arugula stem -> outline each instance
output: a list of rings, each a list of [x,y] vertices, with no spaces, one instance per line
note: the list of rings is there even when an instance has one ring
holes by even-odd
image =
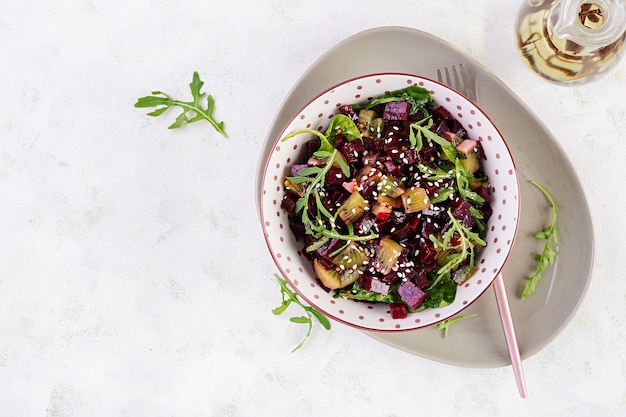
[[[178,101],[180,100],[173,100],[171,104],[181,107],[187,111],[194,111],[204,119],[208,121],[221,135],[226,138],[228,137],[222,125],[215,120],[212,115],[204,111],[197,103]],[[211,96],[210,95],[208,99],[210,103],[212,100]]]

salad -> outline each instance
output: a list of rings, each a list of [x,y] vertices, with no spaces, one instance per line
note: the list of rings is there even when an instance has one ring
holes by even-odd
[[[476,254],[485,246],[486,223],[491,214],[491,190],[488,179],[481,169],[482,149],[480,142],[470,139],[463,125],[444,107],[435,104],[428,90],[415,85],[367,101],[341,106],[325,132],[305,128],[291,133],[282,140],[303,134],[310,135],[303,160],[291,165],[289,175],[285,177],[281,207],[288,214],[290,229],[303,246],[303,253],[311,262],[320,283],[335,296],[367,302],[387,303],[393,318],[404,318],[411,312],[446,306],[454,301],[457,288],[474,274]]]

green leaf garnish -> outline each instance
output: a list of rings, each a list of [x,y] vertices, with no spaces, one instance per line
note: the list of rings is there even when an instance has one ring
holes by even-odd
[[[381,104],[392,102],[406,101],[410,103],[411,107],[411,114],[415,113],[420,110],[427,114],[427,107],[433,106],[433,99],[428,90],[417,85],[412,85],[402,89],[396,90],[381,96],[369,102],[365,107],[369,109]]]
[[[430,239],[436,246],[449,253],[446,255],[447,262],[437,270],[438,278],[431,286],[434,286],[444,274],[448,274],[455,270],[465,259],[469,257],[469,267],[474,268],[475,245],[486,246],[486,242],[475,232],[465,226],[457,219],[453,215],[450,208],[448,214],[450,221],[450,227],[443,235],[441,241],[431,234]],[[456,238],[456,243],[453,243],[453,238]]]
[[[348,241],[363,241],[376,238],[377,234],[373,233],[363,236],[354,234],[354,230],[351,226],[346,234],[341,232],[336,228],[336,219],[337,213],[333,215],[323,204],[320,189],[324,186],[327,173],[334,164],[338,164],[346,178],[350,176],[350,170],[338,150],[334,148],[326,135],[316,130],[308,129],[302,129],[293,132],[283,137],[282,142],[300,134],[312,134],[320,138],[320,147],[313,156],[324,160],[324,165],[304,168],[298,171],[296,176],[292,176],[285,178],[291,183],[304,185],[302,195],[296,202],[295,211],[300,214],[306,233],[311,235],[318,240],[307,248],[307,251],[313,251],[320,248],[330,239],[335,238]],[[340,129],[351,130],[350,123],[359,131],[352,120],[341,114],[337,114],[333,119],[339,121],[333,126],[344,126]],[[315,212],[311,212],[309,204],[312,198],[315,203]],[[337,132],[332,129],[333,122],[326,132]],[[358,138],[352,133],[353,139]]]
[[[193,100],[191,101],[185,101],[175,100],[169,95],[160,91],[153,91],[150,96],[141,97],[137,101],[134,106],[138,108],[143,108],[158,107],[158,108],[146,114],[153,117],[159,116],[169,109],[175,106],[182,108],[183,112],[178,115],[173,123],[168,128],[172,129],[201,120],[207,120],[224,138],[228,137],[225,131],[223,122],[217,122],[213,116],[215,102],[212,96],[202,92],[201,89],[204,83],[200,78],[197,72],[193,72],[192,82],[189,84]],[[206,104],[202,103],[206,100]]]
[[[313,317],[327,330],[331,329],[331,324],[327,317],[312,307],[301,302],[297,294],[289,286],[287,282],[276,274],[273,275],[278,282],[280,287],[282,299],[282,304],[271,311],[275,315],[279,315],[284,313],[292,303],[301,306],[306,315],[290,317],[290,321],[294,323],[303,324],[307,324],[307,331],[301,342],[291,351],[292,353],[301,348],[310,335],[313,327]]]
[[[537,263],[536,268],[530,276],[525,277],[526,283],[522,293],[522,299],[528,298],[535,290],[537,285],[541,278],[543,271],[549,266],[554,264],[558,253],[558,240],[556,228],[557,213],[558,211],[556,203],[554,199],[546,189],[542,185],[535,181],[531,180],[530,183],[537,187],[548,199],[552,209],[552,219],[550,225],[534,233],[534,237],[545,241],[542,251],[539,253],[534,253],[533,258]]]
[[[448,335],[449,328],[451,325],[470,318],[475,317],[478,315],[476,314],[470,314],[472,315],[462,316],[458,316],[458,317],[445,320],[437,324],[437,328],[443,330],[443,336],[445,339]]]
[[[450,162],[449,166],[444,168],[440,167],[434,168],[421,164],[417,165],[419,170],[428,176],[427,179],[434,181],[442,179],[455,178],[456,188],[462,198],[473,203],[478,204],[484,203],[484,199],[477,193],[470,188],[470,182],[476,179],[473,173],[469,171],[462,165],[459,153],[451,142],[430,130],[432,123],[430,119],[428,124],[424,125],[425,119],[410,125],[410,139],[412,146],[421,149],[423,138],[440,146],[442,151]]]
[[[362,136],[360,131],[357,126],[352,119],[347,116],[343,114],[339,113],[334,116],[332,120],[325,133],[325,135],[329,140],[340,134],[347,140],[350,141],[357,139],[363,141]]]

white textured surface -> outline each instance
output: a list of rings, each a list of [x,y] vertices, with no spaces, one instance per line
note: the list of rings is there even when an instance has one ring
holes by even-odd
[[[0,87],[3,97],[0,115],[0,236],[0,414],[8,416],[234,416],[339,415],[406,416],[419,414],[477,416],[623,416],[626,412],[626,285],[625,281],[623,163],[626,158],[625,62],[596,83],[575,88],[550,85],[528,71],[514,49],[512,27],[516,5],[485,0],[433,2],[415,1],[270,1],[84,1],[1,3],[0,8]],[[272,264],[258,226],[253,187],[258,154],[274,113],[295,81],[317,57],[341,40],[366,28],[396,24],[426,30],[455,44],[487,66],[533,108],[560,141],[574,163],[588,194],[596,232],[597,250],[593,281],[586,300],[567,329],[547,348],[524,362],[530,398],[519,399],[510,367],[482,370],[446,366],[394,350],[352,329],[335,325],[329,333],[317,326],[302,350],[289,354],[305,330],[270,311],[281,302]],[[230,139],[223,139],[206,124],[197,123],[178,130],[166,130],[176,113],[153,119],[132,106],[137,98],[157,88],[186,99],[192,71],[197,70],[216,101],[216,117],[225,122]]]

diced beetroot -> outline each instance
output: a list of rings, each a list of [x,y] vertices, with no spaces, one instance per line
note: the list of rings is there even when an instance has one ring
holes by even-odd
[[[452,117],[448,110],[444,107],[442,106],[437,107],[432,113],[433,119],[438,120],[442,119],[444,120],[451,119]]]
[[[383,149],[385,153],[392,156],[399,155],[401,151],[400,135],[393,135],[383,138]]]
[[[390,233],[392,239],[398,242],[400,242],[406,239],[407,239],[411,232],[410,227],[410,223],[406,221],[395,227],[395,229]]]
[[[384,165],[387,172],[392,175],[395,176],[399,176],[401,175],[401,171],[400,166],[390,159],[388,159],[384,161]]]
[[[434,261],[436,261],[437,252],[436,251],[433,244],[430,240],[424,240],[420,241],[418,258],[423,265],[430,265]]]
[[[319,139],[312,139],[314,140],[307,141],[305,145],[306,153],[306,159],[308,160],[313,154],[315,152],[320,148],[321,143]]]
[[[420,224],[420,217],[416,216],[412,216],[409,220],[409,227],[411,232],[416,232]]]
[[[386,121],[384,130],[383,134],[383,138],[388,139],[393,137],[398,140],[403,140],[408,139],[410,134],[409,123],[401,120],[390,120]]]
[[[355,228],[359,234],[364,235],[368,234],[373,226],[375,225],[377,220],[374,214],[370,212],[366,212],[366,213],[357,219],[353,224]]]
[[[294,209],[295,209],[296,203],[299,198],[295,193],[291,192],[288,192],[284,194],[280,207],[286,211],[289,214],[293,213]]]
[[[422,111],[419,110],[409,116],[409,120],[414,122],[418,121],[422,121],[427,115]]]
[[[328,270],[335,268],[335,266],[333,262],[329,259],[325,258],[319,258],[318,261],[321,265],[324,268]]]
[[[316,250],[317,255],[321,258],[330,262],[330,265],[323,265],[326,269],[330,269],[334,267],[334,265],[330,259],[330,254],[338,250],[345,243],[339,239],[332,239],[324,245]]]
[[[416,310],[423,302],[426,298],[427,294],[410,281],[404,281],[398,288],[398,292],[403,301],[404,301],[410,310]]]
[[[371,137],[363,137],[363,141],[364,149],[368,151],[373,151],[375,148],[375,140]]]
[[[359,279],[359,283],[360,287],[366,290],[384,295],[387,295],[389,291],[390,285],[378,279],[365,274],[363,274]]]
[[[491,192],[489,188],[483,185],[481,185],[474,191],[486,201],[484,202],[490,202],[492,198]]]
[[[467,133],[465,129],[458,120],[454,119],[453,119],[449,125],[450,127],[450,132],[454,133],[457,137],[464,138],[467,134]]]
[[[382,280],[385,282],[389,284],[393,284],[400,280],[400,277],[397,272],[392,270],[391,272],[385,275],[383,275]]]
[[[398,156],[398,163],[401,162],[402,164],[411,165],[416,164],[414,163],[420,162],[419,152],[416,149],[412,148],[404,151],[400,154]]]
[[[428,143],[430,144],[424,144],[424,145],[420,151],[420,162],[421,162],[428,165],[430,164],[430,159],[436,155],[438,151],[439,147],[432,145],[432,143]]]
[[[347,104],[349,105],[343,105],[338,108],[339,112],[347,116],[353,120],[357,120],[358,116],[358,115],[351,104]]]
[[[480,209],[481,213],[483,214],[484,220],[488,220],[491,216],[493,212],[491,205],[488,203],[481,205],[479,209]]]
[[[441,136],[445,135],[449,131],[449,127],[446,121],[447,120],[440,120],[434,124],[431,128],[434,132]]]
[[[360,160],[365,148],[362,142],[358,140],[353,140],[349,142],[346,142],[339,148],[346,159],[348,163],[353,164],[357,163]]]
[[[336,208],[340,206],[348,198],[350,194],[343,187],[335,186],[329,195],[322,200],[325,207],[328,208]],[[310,211],[315,212],[317,207],[314,206],[310,208]]]
[[[391,220],[395,225],[399,225],[405,222],[407,217],[406,212],[405,214],[403,210],[393,210],[391,214]]]
[[[461,198],[457,199],[458,200],[454,200],[449,204],[452,210],[452,214],[456,219],[460,220],[462,224],[466,227],[471,228],[474,224],[474,218],[469,211],[472,206],[469,202]]]
[[[401,102],[386,102],[383,117],[384,121],[393,120],[408,120],[410,112],[411,107],[409,103],[405,101]]]
[[[338,133],[340,134],[335,134],[337,135],[332,138],[332,143],[334,147],[341,150],[341,149],[344,145],[345,144],[349,142],[344,138],[342,134]]]
[[[425,288],[429,285],[427,277],[427,274],[425,270],[421,268],[417,269],[412,269],[408,277],[421,289]]]
[[[332,166],[328,171],[326,175],[326,184],[331,185],[342,185],[347,179],[340,167]]]
[[[432,221],[422,221],[421,224],[420,232],[420,236],[425,239],[429,239],[430,235],[434,233],[435,227]]]
[[[297,216],[293,216],[292,221],[290,221],[289,226],[290,229],[293,234],[296,238],[300,238],[305,236],[309,236],[310,235],[306,235],[306,230],[299,218],[296,219]]]
[[[407,317],[408,313],[405,305],[401,303],[390,303],[389,306],[392,319],[402,319]]]

